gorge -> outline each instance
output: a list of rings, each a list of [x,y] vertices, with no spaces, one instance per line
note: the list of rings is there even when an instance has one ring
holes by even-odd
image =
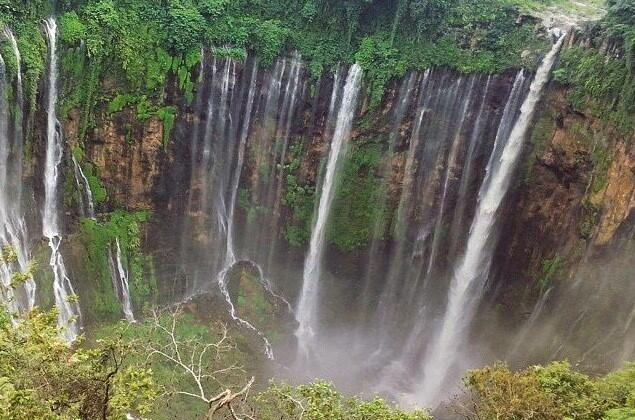
[[[192,377],[164,395],[199,398],[210,416],[233,403],[217,406],[206,396],[201,362],[212,348],[221,353],[228,333],[237,339],[232,350],[248,376],[235,378],[236,402],[253,385],[265,393],[268,378],[300,385],[322,377],[347,394],[369,398],[380,395],[418,418],[417,406],[430,409],[435,418],[458,418],[448,402],[463,391],[461,377],[483,405],[489,395],[478,384],[479,374],[500,373],[500,360],[527,376],[542,371],[531,366],[565,359],[587,375],[603,375],[635,357],[633,262],[635,199],[635,20],[635,3],[629,0],[601,2],[592,20],[577,9],[596,11],[596,2],[429,1],[323,1],[287,2],[167,1],[157,6],[145,0],[32,1],[20,7],[0,0],[0,281],[0,298],[9,318],[5,331],[18,331],[53,307],[54,331],[65,349],[93,349],[115,337],[132,337],[131,344],[162,332],[169,340],[147,342],[148,357],[159,354]],[[148,410],[152,418],[206,418],[192,413],[198,406],[176,400]],[[103,417],[80,410],[75,418],[144,418],[144,410],[134,405],[110,408],[107,397]],[[182,342],[159,312],[177,307],[191,317]],[[583,418],[607,418],[609,411],[635,408],[607,397],[605,410]],[[134,366],[171,378],[173,370],[144,362]],[[182,361],[176,344],[193,345],[190,364]],[[539,418],[565,418],[564,405],[549,399],[558,409]],[[530,418],[522,415],[476,414],[474,418]],[[350,414],[335,418],[403,418]],[[103,337],[116,324],[124,331]],[[220,330],[218,344],[205,344]],[[533,409],[541,404],[524,396]]]

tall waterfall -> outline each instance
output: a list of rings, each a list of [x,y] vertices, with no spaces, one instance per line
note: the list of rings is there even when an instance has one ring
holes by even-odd
[[[507,124],[511,124],[514,114],[507,109],[501,122],[501,129],[497,137],[487,170],[487,176],[480,190],[478,205],[464,254],[455,268],[448,294],[447,306],[437,335],[433,340],[424,362],[422,383],[420,391],[429,404],[437,400],[454,364],[467,337],[467,329],[478,305],[490,268],[496,218],[500,206],[512,180],[528,128],[545,85],[549,79],[550,72],[564,39],[563,34],[544,59],[531,85],[530,91],[521,108],[520,114],[509,134],[505,133]],[[522,72],[518,75],[515,85],[520,87],[523,76]],[[518,98],[517,88],[510,97],[510,103]]]
[[[362,74],[361,66],[355,64],[349,70],[338,111],[334,132],[331,141],[324,179],[311,236],[308,254],[305,259],[302,289],[298,306],[297,313],[299,324],[296,334],[300,351],[305,355],[309,353],[311,341],[317,328],[317,322],[319,295],[319,285],[327,224],[335,190],[335,184],[342,160],[351,131],[356,109]]]
[[[15,38],[9,28],[4,28],[3,35],[11,44],[14,58],[16,62],[16,83],[13,90],[16,103],[14,119],[10,119],[7,91],[10,87],[12,81],[7,79],[6,71],[4,60],[0,56],[0,240],[0,247],[5,251],[9,251],[16,256],[0,264],[0,276],[2,301],[6,304],[10,312],[15,314],[32,309],[35,303],[35,282],[30,278],[22,285],[12,284],[14,275],[28,271],[29,255],[28,251],[27,230],[24,218],[21,200],[22,192],[22,153],[23,147],[22,124],[23,98],[21,68],[21,59]]]
[[[49,61],[48,76],[48,87],[46,108],[47,112],[47,140],[46,157],[44,173],[45,198],[42,223],[43,235],[47,238],[51,252],[50,265],[54,275],[54,281],[53,286],[56,306],[58,311],[58,326],[61,331],[61,336],[67,341],[71,342],[76,339],[79,331],[79,323],[80,311],[76,296],[66,270],[60,248],[62,238],[58,223],[58,188],[59,174],[63,151],[63,141],[61,128],[56,115],[57,93],[57,23],[52,17],[43,22],[48,42]]]
[[[135,320],[129,288],[129,280],[128,272],[124,267],[123,259],[119,239],[115,238],[115,258],[114,260],[112,250],[109,250],[109,260],[110,268],[113,284],[113,289],[117,297],[121,303],[123,312],[126,320],[131,323],[135,323]]]

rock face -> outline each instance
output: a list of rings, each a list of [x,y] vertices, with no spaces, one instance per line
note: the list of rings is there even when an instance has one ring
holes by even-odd
[[[153,257],[162,300],[180,299],[202,282],[211,282],[225,260],[228,204],[235,192],[235,251],[238,259],[248,258],[282,281],[277,285],[288,298],[296,294],[306,245],[301,239],[310,225],[316,187],[320,185],[321,165],[329,150],[332,92],[341,77],[326,76],[314,83],[293,59],[281,59],[270,69],[253,68],[253,62],[214,61],[216,72],[206,68],[195,101],[190,105],[168,88],[166,103],[177,107],[177,119],[168,145],[163,144],[163,123],[154,117],[140,123],[133,108],[109,115],[103,109],[84,141],[85,154],[108,191],[109,200],[101,209],[151,210],[153,216],[142,235],[145,252]],[[365,233],[349,250],[330,244],[325,260],[331,283],[328,299],[336,307],[344,302],[357,307],[366,294],[379,294],[387,278],[412,276],[416,269],[444,279],[460,255],[492,144],[478,139],[493,139],[515,75],[472,79],[437,69],[426,83],[424,74],[409,75],[391,85],[378,109],[369,109],[367,97],[360,100],[350,145],[357,174],[342,181],[347,193],[333,217],[348,217],[338,228]],[[582,260],[600,258],[631,230],[635,204],[635,156],[633,135],[625,136],[606,123],[570,109],[564,88],[555,82],[547,89],[526,146],[522,168],[501,212],[500,236],[491,275],[490,300],[502,304],[509,322],[524,320],[547,285],[543,278],[565,285]],[[71,113],[64,127],[68,143],[79,144],[76,114]],[[479,113],[488,117],[471,153],[470,129],[478,123]],[[235,166],[245,125],[249,139],[244,150],[244,164],[238,173]],[[545,264],[558,262],[558,275],[545,276]],[[442,302],[447,286],[441,285],[429,293]],[[338,322],[342,316],[336,308],[324,316]],[[370,211],[381,207],[381,220],[373,221]],[[459,117],[466,128],[451,136]],[[397,270],[388,266],[395,260],[409,261]],[[396,229],[399,217],[404,217],[406,230]],[[440,93],[426,98],[424,86]],[[418,135],[417,116],[423,120],[423,132]],[[411,154],[412,138],[421,138]],[[232,190],[234,176],[238,176],[238,190]],[[445,135],[447,145],[433,141]],[[343,316],[354,318],[352,310]],[[344,284],[341,279],[356,279]]]
[[[499,261],[506,261],[501,269],[501,281],[512,286],[514,297],[522,291],[532,294],[536,293],[535,280],[542,270],[544,262],[557,256],[564,258],[571,269],[582,260],[586,249],[598,257],[621,239],[620,233],[630,228],[635,206],[633,199],[635,176],[633,170],[633,137],[619,133],[608,124],[589,116],[572,111],[564,99],[566,92],[554,83],[543,101],[542,111],[538,116],[526,154],[526,167],[520,176],[507,211],[515,216],[508,218],[504,229],[507,234],[499,247]]]
[[[633,138],[620,141],[615,147],[613,154],[613,161],[608,171],[606,188],[594,199],[603,204],[603,210],[595,239],[595,245],[606,246],[611,244],[620,230],[631,223],[635,207],[635,157],[633,153]]]
[[[152,118],[142,124],[130,125],[135,117],[132,110],[127,110],[111,119],[104,119],[88,138],[86,154],[87,158],[99,168],[100,177],[117,205],[125,207],[131,210],[152,210],[157,206],[153,193],[159,180],[165,157],[162,140],[163,136],[163,126],[160,120]]]

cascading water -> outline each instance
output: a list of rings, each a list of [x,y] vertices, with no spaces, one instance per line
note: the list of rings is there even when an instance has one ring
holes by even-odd
[[[248,258],[239,258],[234,244],[235,234],[235,211],[241,177],[257,94],[258,68],[256,60],[251,61],[251,69],[244,72],[243,88],[238,89],[238,65],[232,59],[220,63],[214,59],[209,84],[209,98],[202,136],[202,153],[201,157],[193,156],[194,164],[192,183],[201,183],[195,187],[199,192],[198,204],[191,193],[189,203],[190,213],[194,213],[197,205],[200,210],[200,215],[205,218],[210,237],[224,244],[221,248],[206,248],[202,251],[211,255],[211,264],[204,274],[194,275],[198,277],[206,276],[207,281],[197,279],[188,294],[195,294],[212,279],[215,280],[228,306],[231,318],[244,327],[254,332],[262,339],[266,356],[273,360],[273,351],[268,339],[253,324],[239,316],[228,289],[229,277],[235,265],[241,260],[250,261],[251,265],[257,268],[260,282],[267,291],[272,291],[271,286],[260,266]],[[198,136],[194,135],[192,151],[199,151]],[[222,65],[222,70],[217,72],[218,64]],[[221,77],[216,79],[219,72]]]
[[[51,252],[50,265],[54,275],[53,286],[56,306],[58,311],[58,324],[62,338],[69,342],[74,341],[78,336],[80,311],[70,279],[67,274],[60,248],[62,238],[58,223],[58,187],[59,167],[61,163],[63,151],[63,140],[60,125],[56,116],[57,92],[57,23],[52,17],[43,22],[48,42],[49,57],[47,102],[46,106],[47,114],[47,143],[44,173],[45,198],[42,223],[43,235],[47,238]]]
[[[9,28],[5,27],[2,34],[9,40],[16,62],[16,81],[14,95],[17,107],[15,107],[14,128],[12,152],[13,158],[10,166],[16,180],[16,185],[15,189],[17,206],[21,206],[22,186],[22,166],[23,144],[23,121],[24,103],[23,90],[21,56],[15,36]],[[35,287],[34,283],[31,287]]]
[[[237,260],[234,245],[234,214],[238,192],[239,183],[244,159],[246,144],[254,101],[257,71],[257,62],[254,60],[248,91],[247,101],[245,111],[245,118],[241,129],[237,155],[237,161],[231,181],[230,198],[228,206],[223,213],[226,216],[223,222],[226,227],[226,244],[224,265],[218,276],[218,281],[219,287],[230,309],[230,314],[233,319],[249,329],[257,333],[262,339],[264,343],[266,356],[270,359],[274,358],[270,342],[261,332],[250,323],[237,315],[235,307],[227,288],[228,276],[232,267],[236,264]],[[259,268],[260,280],[263,281],[264,277],[260,268],[256,263],[252,263]]]
[[[433,340],[423,364],[423,380],[419,390],[429,404],[437,400],[452,368],[456,363],[462,343],[466,340],[467,329],[480,299],[491,263],[491,250],[497,213],[510,184],[523,144],[528,128],[545,85],[549,78],[551,70],[564,39],[563,34],[543,60],[530,87],[530,91],[523,104],[519,115],[509,135],[498,136],[487,170],[487,176],[481,188],[478,205],[464,254],[454,271],[448,294],[448,300],[445,312],[440,325],[438,334]],[[508,123],[513,116],[510,111],[507,116],[503,116],[501,127]],[[522,71],[516,81],[517,85],[522,77]]]
[[[75,158],[75,156],[71,154],[74,168],[74,177],[78,188],[80,209],[82,216],[95,220],[95,208],[91,188],[90,190],[90,185],[80,165]]]
[[[13,283],[14,275],[28,271],[29,260],[26,225],[22,212],[22,149],[23,145],[22,126],[23,101],[22,94],[21,61],[15,38],[9,29],[5,28],[2,35],[10,41],[16,65],[16,83],[13,96],[16,101],[14,119],[10,122],[7,90],[10,86],[10,82],[7,78],[4,61],[0,56],[0,216],[0,247],[14,256],[3,262],[0,268],[0,280],[2,284],[2,289],[3,300],[11,313],[15,314],[33,309],[35,302],[35,283],[30,277],[21,285]]]
[[[113,285],[113,289],[122,306],[122,309],[126,320],[131,323],[136,322],[132,305],[129,288],[128,273],[124,267],[120,243],[118,238],[115,239],[115,252],[116,260],[113,259],[112,250],[109,250],[109,258],[110,268]]]
[[[355,64],[350,69],[344,86],[328,157],[325,174],[310,241],[309,250],[305,260],[302,289],[297,311],[299,326],[296,332],[298,340],[299,351],[306,357],[309,353],[311,341],[315,334],[317,326],[317,305],[319,301],[319,285],[323,251],[327,224],[335,190],[335,184],[342,160],[346,150],[346,145],[349,139],[356,108],[362,74],[361,66]]]

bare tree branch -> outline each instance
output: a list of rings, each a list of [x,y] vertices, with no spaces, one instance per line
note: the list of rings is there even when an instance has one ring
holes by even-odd
[[[198,399],[208,406],[206,418],[211,419],[219,410],[226,408],[233,420],[254,420],[253,416],[243,413],[238,414],[232,404],[237,401],[245,401],[256,378],[252,377],[239,391],[233,392],[229,387],[213,396],[207,388],[209,384],[208,379],[216,382],[223,388],[228,387],[220,377],[234,371],[243,370],[235,364],[214,369],[209,361],[219,361],[222,354],[232,350],[226,325],[222,325],[220,336],[215,342],[202,344],[191,340],[181,340],[178,336],[177,327],[180,308],[170,311],[171,319],[167,327],[162,319],[161,313],[153,310],[152,317],[152,329],[166,338],[166,345],[151,343],[147,345],[148,353],[146,360],[148,362],[154,357],[159,357],[166,361],[175,365],[187,377],[191,379],[196,388],[196,392],[180,389],[171,393]]]

